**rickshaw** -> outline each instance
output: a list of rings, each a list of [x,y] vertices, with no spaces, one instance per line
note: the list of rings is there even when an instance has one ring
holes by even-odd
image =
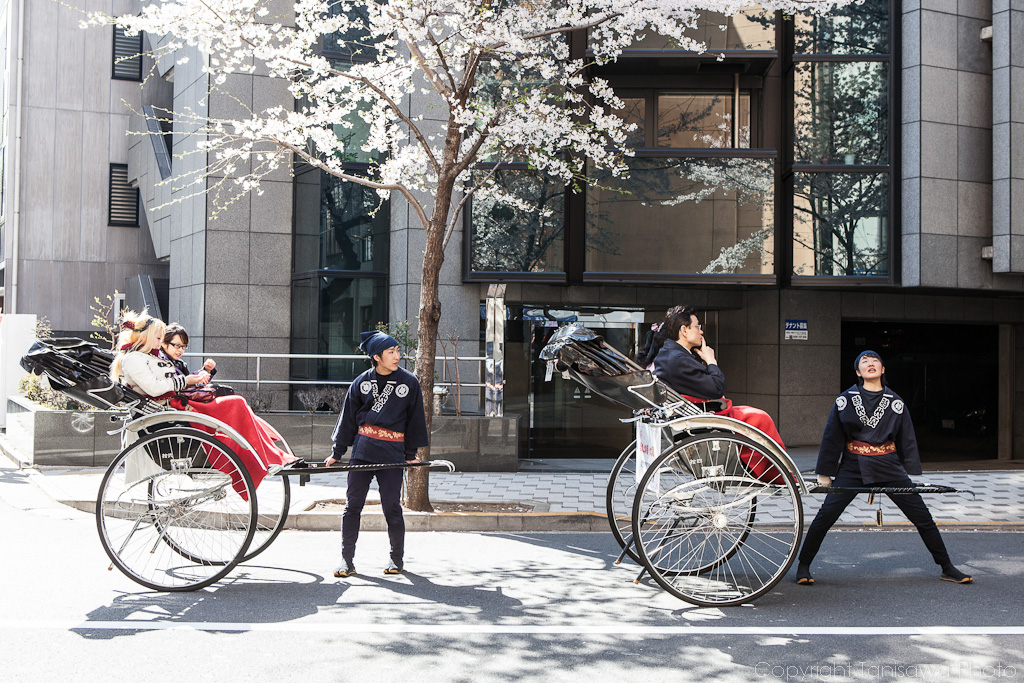
[[[788,571],[798,551],[803,533],[802,494],[853,491],[860,493],[955,493],[957,488],[924,484],[909,488],[876,487],[850,488],[808,486],[793,460],[775,441],[747,423],[709,412],[680,395],[578,322],[557,329],[539,355],[556,371],[586,386],[593,392],[632,409],[633,416],[622,421],[635,423],[638,438],[624,449],[611,470],[606,491],[606,508],[611,531],[622,550],[616,565],[627,555],[643,567],[637,582],[647,573],[667,592],[696,606],[730,606],[752,601],[772,590]]]
[[[112,564],[135,582],[157,591],[192,591],[211,585],[227,575],[238,563],[250,561],[269,546],[285,526],[291,501],[290,477],[363,469],[441,467],[453,472],[453,464],[445,460],[393,465],[324,465],[301,462],[249,471],[239,456],[237,448],[256,452],[243,436],[223,421],[193,411],[172,409],[109,379],[109,369],[114,355],[78,338],[38,339],[21,361],[22,367],[52,388],[95,408],[119,411],[110,419],[121,424],[109,433],[120,433],[121,449],[103,474],[96,501],[95,517],[100,540]],[[290,454],[292,450],[283,439],[277,445]]]

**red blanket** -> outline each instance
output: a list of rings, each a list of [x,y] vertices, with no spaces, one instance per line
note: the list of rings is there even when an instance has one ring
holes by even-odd
[[[245,449],[222,433],[216,433],[211,428],[198,424],[192,426],[208,433],[214,434],[216,438],[236,452],[252,479],[254,487],[258,486],[267,473],[267,467],[271,465],[284,465],[297,459],[277,446],[274,441],[284,441],[271,425],[254,414],[243,397],[237,395],[221,396],[209,403],[189,402],[188,409],[223,421],[234,429],[253,446],[255,452]],[[247,499],[241,478],[232,474],[233,487],[243,498]],[[216,462],[217,456],[211,456],[210,461],[212,466],[225,472],[229,467],[227,462]],[[172,405],[178,409],[183,408],[179,400],[173,400]]]

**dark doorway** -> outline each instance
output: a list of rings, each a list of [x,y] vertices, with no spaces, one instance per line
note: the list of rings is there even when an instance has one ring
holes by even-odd
[[[629,353],[635,348],[637,331],[644,313],[632,311],[588,309],[556,310],[552,307],[509,306],[510,316],[506,328],[505,371],[505,409],[507,413],[519,413],[524,417],[520,432],[525,437],[521,454],[531,459],[572,458],[615,458],[633,439],[633,425],[619,420],[631,417],[631,411],[590,391],[582,385],[557,373],[547,377],[547,365],[538,354],[559,325],[578,320],[618,350]]]
[[[852,365],[858,353],[866,348],[875,350],[883,357],[888,385],[905,400],[912,416],[923,462],[997,459],[998,391],[998,327],[993,325],[930,323],[899,323],[844,321],[842,327],[842,390],[856,381]]]

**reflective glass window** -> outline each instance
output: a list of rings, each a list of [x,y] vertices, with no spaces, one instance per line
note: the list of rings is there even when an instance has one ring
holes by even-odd
[[[741,92],[740,99],[737,144],[733,145],[734,107],[734,96],[732,92],[662,92],[657,95],[657,146],[673,148],[750,148],[750,94]]]
[[[378,322],[386,320],[387,306],[387,281],[382,278],[321,277],[293,281],[292,306],[292,349],[294,353],[358,355],[359,334],[363,331],[374,329]],[[350,380],[368,367],[364,359],[291,359],[290,364],[291,377],[298,379]]]
[[[848,4],[834,9],[823,15],[817,15],[807,12],[793,16],[795,35],[795,54],[889,54],[889,0],[864,0],[864,2]]]
[[[663,159],[637,158],[630,161],[630,177],[623,179],[592,170],[597,183],[587,190],[586,229],[586,267],[587,271],[672,274],[687,273],[769,275],[774,274],[774,159],[757,158],[691,158]]]
[[[883,165],[888,164],[888,62],[802,62],[795,65],[794,163],[818,164]]]
[[[294,272],[300,272],[321,269],[386,272],[388,268],[389,204],[371,189],[316,170],[296,175],[295,191]]]
[[[775,16],[773,11],[768,11],[757,5],[740,9],[732,16],[714,12],[700,12],[696,20],[696,27],[686,31],[685,35],[705,44],[708,50],[775,50]],[[650,30],[645,33],[642,40],[635,41],[628,49],[665,50],[678,49],[678,43],[672,39]]]
[[[889,174],[847,173],[795,173],[794,178],[793,274],[797,276],[887,276],[889,271],[888,234]]]
[[[472,235],[471,250],[471,270],[476,271],[525,272],[562,272],[564,268],[564,212],[565,188],[563,183],[528,169],[497,170],[494,179],[498,194],[473,196],[471,212]],[[498,201],[499,194],[517,198],[517,204]]]
[[[623,120],[626,125],[635,124],[637,128],[628,134],[625,146],[630,149],[642,148],[647,146],[646,135],[646,97],[639,97],[619,96],[625,107],[615,111]]]

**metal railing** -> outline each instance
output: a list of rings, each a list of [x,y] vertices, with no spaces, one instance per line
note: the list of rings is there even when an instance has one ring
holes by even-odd
[[[263,384],[274,385],[311,385],[324,386],[328,385],[349,386],[353,380],[298,380],[288,379],[282,380],[262,378],[262,359],[315,360],[335,360],[344,361],[349,360],[366,361],[367,357],[362,354],[311,354],[251,353],[187,352],[182,355],[189,358],[202,358],[207,357],[256,359],[256,379],[217,379],[221,384],[255,384],[258,392]],[[463,356],[457,354],[453,356],[436,356],[435,365],[446,361],[483,363],[488,360],[486,356]],[[482,389],[486,387],[486,382],[461,382],[457,384],[462,387]],[[456,382],[443,380],[434,381],[435,385],[455,386]]]

